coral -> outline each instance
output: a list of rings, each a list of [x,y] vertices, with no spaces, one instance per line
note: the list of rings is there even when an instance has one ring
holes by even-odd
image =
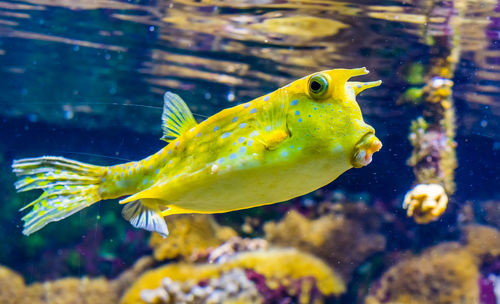
[[[498,277],[494,275],[490,275],[486,278],[482,277],[479,281],[480,297],[480,304],[497,304],[497,294],[500,295],[500,284],[499,286],[500,281]]]
[[[266,240],[258,238],[251,239],[249,238],[233,237],[226,242],[220,246],[211,251],[208,257],[208,261],[211,263],[215,262],[219,263],[223,263],[239,252],[248,251],[264,250],[268,248],[268,244]]]
[[[28,287],[24,295],[24,303],[42,304],[65,304],[69,303],[76,304],[88,304],[93,303],[112,304],[117,303],[118,297],[110,282],[102,278],[94,279],[84,278],[80,279],[74,278],[66,278],[58,280],[41,283],[36,283]]]
[[[443,187],[438,184],[419,184],[409,191],[405,196],[403,204],[403,208],[407,210],[408,217],[413,217],[417,223],[421,224],[430,222],[438,219],[446,209],[448,201],[448,197]]]
[[[319,259],[311,255],[292,249],[271,249],[252,252],[245,252],[238,255],[233,259],[223,264],[223,268],[231,268],[241,267],[245,269],[251,269],[260,274],[264,275],[267,279],[274,280],[278,282],[289,278],[296,279],[307,277],[311,277],[315,278],[318,289],[325,295],[342,294],[345,290],[345,286],[343,280],[327,265]]]
[[[240,269],[234,269],[216,278],[211,278],[201,286],[191,280],[183,282],[177,282],[167,277],[163,279],[160,287],[152,290],[142,290],[140,296],[143,301],[149,304],[200,303],[262,303],[262,299],[254,283],[248,279],[244,271]]]
[[[18,274],[11,270],[5,267],[0,266],[0,303],[9,304],[15,304],[26,303],[24,294],[25,292],[25,287],[23,278]]]
[[[485,200],[487,201],[482,201],[478,203],[478,208],[480,219],[488,224],[500,229],[500,201],[496,200]]]
[[[493,227],[478,225],[471,224],[464,227],[462,236],[465,247],[471,254],[477,258],[478,262],[486,263],[491,262],[495,259],[500,256],[500,231]]]
[[[278,223],[268,222],[264,228],[268,242],[274,245],[293,247],[312,253],[320,257],[341,274],[345,280],[349,281],[354,270],[368,257],[373,254],[385,250],[385,237],[380,234],[369,232],[361,216],[357,218],[358,214],[366,214],[368,208],[363,204],[346,204],[346,206],[339,204],[322,204],[321,209],[329,209],[328,213],[314,220],[309,219],[297,212],[292,210]],[[331,212],[337,209],[336,213]]]
[[[150,256],[144,256],[136,261],[133,266],[124,272],[118,277],[112,281],[113,288],[116,292],[120,296],[125,293],[125,292],[133,283],[141,275],[147,270],[152,267],[154,263],[154,259]]]
[[[152,234],[149,245],[153,248],[155,260],[162,261],[167,259],[182,258],[189,261],[194,261],[202,257],[206,257],[211,249],[216,247],[225,241],[237,235],[235,231],[231,228],[226,226],[221,226],[215,222],[212,216],[208,215],[180,215],[168,217],[168,222],[170,233],[169,237],[165,238],[156,233]]]
[[[136,277],[152,264],[152,257],[143,257],[137,261],[133,267],[124,273],[118,278],[112,281],[102,278],[91,279],[86,277],[81,278],[66,278],[53,281],[48,281],[25,286],[23,278],[7,268],[0,266],[0,303],[11,304],[23,303],[40,304],[91,304],[89,303],[112,304],[117,303],[120,296]]]
[[[409,139],[413,147],[412,155],[408,161],[409,165],[413,167],[413,171],[416,177],[415,184],[437,184],[442,186],[448,196],[454,193],[456,186],[454,180],[454,171],[457,167],[455,134],[456,130],[455,112],[453,98],[453,78],[455,69],[459,59],[460,50],[458,22],[451,22],[455,18],[450,17],[445,24],[439,26],[448,27],[453,34],[448,36],[438,35],[432,30],[432,26],[427,27],[427,42],[431,48],[429,70],[425,77],[426,83],[420,95],[424,105],[423,117],[416,119],[410,129]],[[451,12],[458,8],[453,7],[453,2],[438,2],[428,13],[433,14],[446,11]],[[417,216],[417,223],[427,223],[431,220],[418,218],[418,214],[412,213]]]
[[[407,163],[414,168],[417,184],[441,184],[449,194],[453,193],[455,189],[455,185],[453,179],[454,175],[453,172],[457,165],[456,162],[455,149],[456,143],[453,141],[454,133],[449,136],[447,134],[448,130],[442,130],[434,125],[432,125],[421,117],[412,122],[409,139],[414,149]]]
[[[427,250],[419,256],[403,259],[384,273],[379,282],[372,287],[371,294],[366,299],[366,304],[440,304],[460,304],[479,303],[479,290],[478,285],[479,273],[477,259],[465,248],[457,243],[443,243]]]
[[[310,298],[308,294],[313,292],[315,285],[322,295],[337,295],[345,292],[345,285],[342,279],[329,267],[321,260],[309,254],[292,249],[270,249],[236,254],[229,260],[220,264],[194,264],[182,263],[170,264],[147,272],[141,277],[136,282],[126,293],[121,300],[122,304],[135,303],[146,303],[141,296],[148,295],[141,293],[145,290],[151,290],[161,287],[162,281],[167,278],[180,284],[189,281],[201,286],[212,279],[219,278],[235,269],[243,269],[252,275],[256,273],[265,278],[265,284],[268,289],[292,288],[299,297]],[[305,278],[313,279],[314,285],[307,280],[303,280],[304,284],[294,288],[294,284]],[[309,288],[305,287],[309,284]]]

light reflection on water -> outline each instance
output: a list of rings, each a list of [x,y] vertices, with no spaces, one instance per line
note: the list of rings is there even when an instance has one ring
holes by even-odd
[[[439,7],[432,1],[421,1],[416,4],[405,1],[360,1],[356,3],[320,0],[283,1],[279,0],[241,2],[204,0],[151,1],[30,0],[26,1],[0,1],[0,76],[1,102],[10,106],[0,109],[2,115],[15,116],[35,115],[33,119],[65,123],[83,124],[88,127],[127,126],[145,132],[158,132],[158,126],[150,122],[158,119],[159,113],[146,108],[115,107],[112,103],[126,104],[161,105],[161,94],[166,90],[174,90],[186,97],[195,112],[208,115],[231,104],[232,100],[243,102],[311,72],[327,68],[368,66],[372,73],[369,79],[383,79],[383,89],[367,91],[372,98],[361,101],[364,112],[373,120],[395,117],[404,113],[394,104],[406,85],[402,71],[410,64],[421,61],[426,64],[429,49],[426,42],[427,35],[453,35],[453,29],[459,30],[461,60],[456,75],[455,95],[463,113],[459,113],[461,129],[486,135],[496,134],[500,127],[496,119],[500,114],[500,56],[499,51],[500,15],[497,1],[455,1],[455,10]],[[485,119],[489,119],[488,129],[483,127]],[[407,128],[407,122],[401,122],[402,127]]]

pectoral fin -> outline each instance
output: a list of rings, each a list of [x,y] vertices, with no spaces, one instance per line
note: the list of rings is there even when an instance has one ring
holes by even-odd
[[[287,126],[286,117],[288,109],[288,105],[286,95],[286,91],[278,90],[270,101],[264,101],[263,109],[257,112],[257,129],[258,135],[255,139],[260,142],[269,150],[273,150],[290,136],[290,132]]]
[[[158,233],[164,237],[169,235],[168,228],[159,208],[160,207],[155,205],[151,206],[148,206],[145,201],[139,200],[126,204],[122,211],[122,216],[131,223],[134,227],[139,228]]]

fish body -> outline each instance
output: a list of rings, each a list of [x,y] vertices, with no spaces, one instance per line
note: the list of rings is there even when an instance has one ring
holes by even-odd
[[[166,93],[163,117],[164,138],[169,145],[144,160],[108,167],[93,166],[55,157],[38,158],[14,161],[14,172],[23,177],[16,185],[19,191],[41,188],[45,190],[40,199],[32,203],[34,209],[24,217],[26,234],[36,231],[49,222],[63,218],[98,200],[129,196],[119,202],[126,205],[122,213],[134,226],[168,235],[168,231],[162,216],[184,213],[220,213],[284,201],[308,193],[329,183],[350,168],[367,165],[371,160],[371,155],[380,149],[381,144],[374,134],[374,129],[363,121],[361,111],[355,99],[356,95],[364,89],[379,85],[381,81],[362,83],[348,81],[350,77],[369,73],[364,68],[328,70],[307,76],[261,97],[222,111],[197,124],[185,103],[176,94]],[[76,191],[88,199],[74,203]]]

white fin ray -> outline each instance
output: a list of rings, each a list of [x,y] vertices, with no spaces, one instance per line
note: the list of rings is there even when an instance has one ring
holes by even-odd
[[[185,102],[176,94],[167,91],[164,95],[164,104],[162,118],[162,124],[163,136],[161,139],[167,142],[173,141],[174,140],[185,132],[196,126],[197,124],[191,112]]]
[[[168,228],[159,208],[153,208],[146,206],[142,201],[138,200],[137,201],[131,202],[125,205],[125,206],[122,210],[122,216],[131,223],[134,227],[144,229],[152,232],[156,232],[160,234],[164,238],[169,235]]]

